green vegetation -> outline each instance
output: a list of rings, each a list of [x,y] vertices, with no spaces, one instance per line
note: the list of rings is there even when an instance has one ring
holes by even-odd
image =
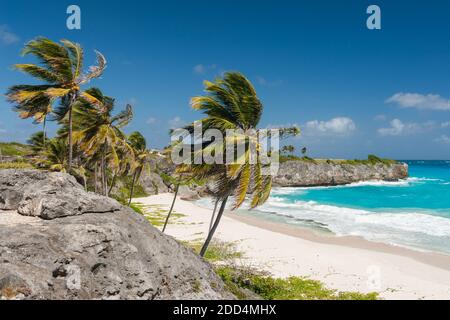
[[[364,294],[356,292],[339,292],[327,288],[319,281],[309,279],[300,277],[290,277],[286,279],[275,278],[251,269],[244,269],[227,266],[219,266],[215,270],[225,283],[228,289],[239,299],[249,299],[247,290],[251,291],[266,300],[374,300],[378,299],[378,294],[374,293]]]
[[[31,152],[31,148],[27,145],[22,144],[13,142],[9,143],[0,142],[0,161],[2,156],[6,156],[23,157],[30,154]]]
[[[3,162],[5,163],[0,162],[0,169],[30,169],[34,168],[32,165],[26,162]]]
[[[47,118],[52,115],[62,124],[67,125],[67,138],[68,152],[67,170],[71,173],[73,156],[73,109],[75,104],[82,97],[92,103],[100,102],[87,91],[82,91],[80,87],[92,80],[101,76],[106,66],[106,60],[101,53],[96,52],[98,66],[90,67],[88,73],[84,73],[84,57],[83,50],[79,44],[66,40],[57,43],[43,37],[39,37],[27,43],[22,51],[22,55],[31,55],[38,59],[39,64],[16,64],[14,68],[36,78],[40,83],[36,85],[17,85],[10,87],[6,95],[9,101],[14,104],[17,112],[22,119],[34,118],[35,123],[43,123],[43,144],[45,145],[46,134],[45,136]],[[58,105],[57,109],[52,108],[56,104]]]
[[[280,155],[280,161],[281,163],[289,161],[302,161],[314,163],[342,164],[357,165],[374,165],[378,164],[391,165],[398,163],[397,161],[389,159],[380,158],[374,155],[369,155],[367,159],[363,160],[357,159],[351,160],[321,159],[313,159],[306,156],[300,157],[293,155]]]
[[[301,277],[291,277],[284,279],[272,277],[268,274],[247,266],[237,266],[235,262],[238,259],[243,258],[243,253],[236,250],[236,243],[231,243],[217,241],[212,241],[205,254],[204,259],[212,263],[217,274],[224,282],[227,288],[239,299],[252,299],[257,296],[267,300],[378,300],[378,293],[372,293],[365,294],[357,292],[340,292],[326,288],[324,284],[319,281]],[[197,252],[199,252],[202,244],[198,241],[192,241],[183,243]]]
[[[36,168],[69,173],[84,183],[86,189],[107,196],[115,191],[115,197],[124,204],[130,204],[132,196],[144,196],[145,192],[138,184],[142,171],[149,166],[150,154],[145,139],[138,131],[127,136],[122,129],[133,119],[133,106],[127,105],[121,112],[115,112],[115,99],[106,95],[98,88],[81,89],[92,80],[101,76],[106,66],[106,60],[102,54],[96,51],[97,66],[91,66],[85,74],[83,48],[79,44],[63,39],[59,43],[40,37],[26,43],[22,54],[33,56],[39,64],[19,64],[14,67],[39,81],[38,85],[11,85],[6,94],[8,101],[14,105],[14,109],[22,119],[34,119],[35,124],[43,124],[43,130],[32,135],[28,141],[29,146],[14,144],[0,144],[1,156],[31,156],[30,161]],[[56,136],[49,139],[46,135],[46,121],[56,121],[60,126]],[[29,167],[22,164],[3,164],[2,167]],[[118,193],[115,187],[119,182],[123,182]]]
[[[228,243],[216,241],[212,241],[206,252],[204,256],[205,259],[211,262],[230,262],[234,260],[243,256],[242,252],[236,251],[236,245],[233,243]],[[185,242],[184,244],[192,248],[195,252],[199,253],[202,247],[202,243],[199,241],[195,241],[193,242]]]
[[[141,203],[132,203],[130,207],[138,213],[143,215],[152,225],[156,227],[160,227],[164,226],[164,222],[165,222],[168,210],[164,209],[162,205],[145,205]],[[172,215],[172,223],[176,223],[176,221],[186,216],[183,214],[174,212]]]

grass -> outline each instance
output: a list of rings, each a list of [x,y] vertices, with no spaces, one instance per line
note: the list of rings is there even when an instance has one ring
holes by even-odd
[[[138,213],[143,215],[153,226],[158,227],[162,227],[164,224],[169,210],[164,209],[162,205],[145,205],[141,203],[132,203],[131,208]],[[178,213],[174,210],[172,212],[169,224],[173,224],[177,222],[176,221],[185,216],[184,214]]]
[[[210,244],[206,252],[204,257],[207,261],[212,262],[229,262],[235,259],[240,258],[243,256],[242,252],[236,251],[236,243],[231,243],[221,242],[217,240],[213,240]],[[184,244],[193,249],[197,253],[199,253],[203,245],[203,241],[199,240],[200,241],[188,242],[184,242]]]
[[[260,298],[267,300],[378,300],[378,293],[372,293],[365,294],[357,292],[340,292],[326,287],[322,282],[302,277],[290,277],[286,279],[276,278],[250,267],[238,266],[235,265],[235,260],[243,257],[243,253],[236,250],[236,243],[228,243],[215,240],[210,244],[204,258],[211,263],[212,263],[217,274],[224,282],[229,291],[233,293],[237,298],[242,300]],[[198,253],[203,243],[199,240],[183,243]]]
[[[22,162],[9,162],[1,163],[0,161],[0,169],[30,169],[34,168],[30,163]]]
[[[321,159],[314,159],[304,156],[305,157],[300,157],[293,155],[284,155],[280,156],[280,163],[290,161],[302,161],[316,163],[340,164],[357,165],[372,165],[381,164],[390,166],[397,163],[397,161],[389,159],[380,158],[374,155],[369,155],[367,159],[340,160],[328,159],[327,160]]]
[[[239,299],[249,299],[249,291],[266,300],[378,300],[378,293],[372,293],[365,294],[357,292],[340,292],[327,288],[319,281],[309,279],[301,277],[290,277],[286,279],[276,278],[272,277],[251,269],[244,269],[228,266],[218,266],[215,271],[222,279],[229,290]]]
[[[6,143],[0,142],[0,154],[4,156],[11,156],[22,157],[28,155],[31,151],[30,147],[26,145],[14,142],[8,143]]]

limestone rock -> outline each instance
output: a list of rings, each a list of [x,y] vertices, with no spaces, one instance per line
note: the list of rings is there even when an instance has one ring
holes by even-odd
[[[329,186],[349,184],[356,182],[374,180],[396,181],[408,177],[408,165],[403,163],[387,165],[381,163],[372,165],[364,164],[346,164],[306,161],[288,161],[280,164],[279,173],[274,178],[274,186],[291,187],[314,186]]]
[[[0,299],[234,299],[233,295],[226,290],[223,283],[208,264],[192,251],[150,225],[145,218],[126,207],[120,206],[113,200],[88,193],[69,175],[37,171],[0,170]],[[37,213],[30,216],[21,214]],[[57,206],[63,206],[58,212]]]

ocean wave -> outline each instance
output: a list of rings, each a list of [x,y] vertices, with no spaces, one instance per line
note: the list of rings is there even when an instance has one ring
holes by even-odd
[[[407,233],[413,233],[436,237],[450,237],[450,219],[448,218],[421,212],[375,212],[366,210],[342,207],[320,204],[314,201],[303,201],[287,202],[280,198],[275,197],[271,197],[266,204],[257,209],[263,212],[271,212],[283,216],[292,216],[296,218],[306,220],[310,219],[327,226],[330,230],[339,235],[359,235],[364,236],[377,233],[384,234],[395,233],[399,235]]]
[[[427,181],[444,181],[441,179],[433,178],[417,177],[411,177],[406,180],[410,182]]]
[[[400,187],[411,186],[412,184],[426,182],[441,182],[445,180],[439,179],[419,177],[409,177],[409,178],[396,181],[372,180],[356,182],[348,184],[343,185],[331,186],[322,186],[300,187],[278,187],[272,189],[272,195],[283,195],[300,194],[304,190],[318,190],[340,188],[349,188],[369,186],[380,187]]]

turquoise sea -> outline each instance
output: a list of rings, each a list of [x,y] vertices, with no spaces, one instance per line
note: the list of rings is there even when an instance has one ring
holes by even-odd
[[[340,235],[349,235],[360,236],[369,240],[381,242],[423,250],[435,251],[450,254],[450,161],[402,161],[408,163],[410,178],[396,182],[371,181],[351,184],[345,186],[301,188],[275,188],[266,204],[253,211],[240,210],[239,214],[247,214],[277,222],[309,228]]]
[[[271,197],[265,205],[248,213],[264,216],[269,219],[291,224],[322,229],[338,235],[354,235],[361,236],[369,240],[389,243],[419,249],[443,252],[450,254],[450,161],[402,161],[409,165],[409,178],[401,181],[395,182],[370,181],[334,187],[298,188],[280,188],[274,189]]]

